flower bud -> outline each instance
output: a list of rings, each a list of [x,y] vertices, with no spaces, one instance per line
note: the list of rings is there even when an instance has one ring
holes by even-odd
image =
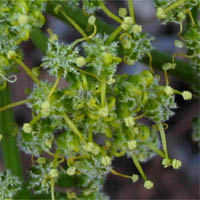
[[[192,98],[192,93],[188,91],[183,91],[182,94],[184,100],[191,100]]]
[[[132,30],[133,33],[138,33],[142,32],[142,26],[137,24],[134,24]]]
[[[92,16],[89,17],[88,22],[89,25],[94,25],[96,20],[96,17],[92,15]]]
[[[132,116],[128,116],[130,117],[127,117],[124,119],[126,127],[127,126],[128,127],[132,127],[135,123],[135,121],[133,117]]]
[[[128,148],[131,150],[135,149],[137,146],[137,141],[133,140],[129,141],[128,142]]]
[[[18,19],[18,23],[21,24],[26,24],[28,21],[28,16],[26,15],[20,15]]]
[[[131,178],[134,183],[138,181],[139,177],[137,174],[133,174]]]
[[[153,188],[154,185],[152,181],[148,180],[147,179],[144,183],[144,188],[149,189]]]
[[[165,93],[169,96],[174,94],[174,91],[172,87],[168,86],[166,86],[164,90],[165,90]]]
[[[127,11],[126,8],[119,8],[118,15],[121,17],[125,17],[127,15]]]
[[[24,123],[23,128],[22,128],[25,133],[31,133],[32,129],[31,125],[28,123]]]
[[[76,167],[72,166],[74,167],[69,167],[67,170],[67,174],[71,176],[75,174],[76,170]]]
[[[55,178],[58,177],[58,173],[57,169],[51,169],[49,173],[49,174],[51,178]]]
[[[133,23],[133,18],[128,16],[129,17],[124,17],[124,23],[130,25]]]
[[[107,117],[109,113],[108,107],[103,107],[105,108],[100,108],[99,112],[98,110],[98,115],[101,117]]]
[[[106,155],[107,156],[103,156],[101,160],[101,163],[105,166],[107,166],[111,164],[111,158],[110,157]]]
[[[182,164],[180,160],[174,159],[172,161],[172,167],[175,169],[179,169],[180,168]]]
[[[86,59],[83,57],[81,56],[77,58],[76,61],[77,66],[82,67],[86,64]]]
[[[162,160],[162,164],[164,167],[165,168],[169,167],[170,165],[171,167],[171,162],[169,158],[166,158]]]
[[[105,65],[110,65],[112,62],[112,54],[108,53],[103,53],[103,61]]]
[[[159,18],[157,19],[162,19],[166,18],[166,14],[164,12],[163,8],[158,7],[157,9],[156,16]]]
[[[41,108],[41,113],[43,117],[48,117],[50,113],[50,103],[47,99],[47,101],[43,102]]]

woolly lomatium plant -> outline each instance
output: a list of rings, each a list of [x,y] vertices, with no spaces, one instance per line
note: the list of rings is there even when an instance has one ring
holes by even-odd
[[[52,199],[105,199],[109,198],[101,191],[106,176],[109,172],[130,179],[135,183],[141,175],[144,181],[144,188],[150,189],[155,185],[145,174],[140,163],[147,161],[157,154],[163,158],[162,164],[165,168],[171,166],[175,169],[181,168],[181,161],[171,158],[168,153],[164,129],[164,123],[174,114],[173,109],[177,108],[174,99],[176,94],[182,95],[185,100],[189,100],[193,97],[189,91],[181,92],[170,87],[167,74],[168,70],[174,69],[176,65],[174,59],[169,63],[163,63],[162,67],[166,78],[166,85],[160,85],[160,77],[156,75],[152,67],[151,44],[152,37],[142,31],[142,27],[135,22],[133,1],[128,0],[129,16],[126,8],[119,8],[119,16],[115,15],[107,8],[102,0],[79,0],[65,1],[76,9],[82,8],[88,14],[88,22],[84,23],[93,31],[89,34],[66,12],[60,4],[50,2],[46,3],[54,5],[54,14],[63,16],[83,36],[70,44],[66,44],[58,40],[58,36],[50,30],[44,57],[40,66],[57,79],[54,83],[40,80],[37,73],[31,70],[23,63],[21,54],[17,45],[21,42],[28,39],[33,27],[42,25],[45,19],[41,12],[45,10],[45,0],[36,1],[20,0],[11,3],[7,0],[3,0],[0,4],[0,19],[1,23],[0,32],[0,77],[1,91],[5,88],[6,84],[18,69],[16,64],[22,67],[34,82],[34,86],[29,93],[27,99],[2,107],[0,111],[25,103],[32,110],[33,118],[30,122],[24,124],[18,133],[18,144],[20,149],[34,158],[28,186],[35,194],[50,194]],[[195,0],[186,1],[182,0],[177,1],[171,0],[155,0],[158,18],[164,22],[173,21],[182,24],[185,17],[189,16],[192,22],[187,33],[181,38],[196,58],[200,56],[196,50],[199,43],[195,39],[198,34],[199,25],[192,16],[192,9],[200,2]],[[124,62],[130,65],[142,60],[147,55],[150,59],[149,70],[144,70],[138,74],[128,75],[120,75],[116,73],[117,68],[120,63]],[[122,174],[113,169],[111,160],[124,155],[130,157],[138,170],[139,174],[128,175]],[[120,24],[111,34],[103,34],[98,31],[95,14],[97,9],[102,11],[114,20]],[[1,176],[0,183],[3,187],[3,198],[13,198],[19,188],[19,180],[7,172],[8,179]],[[58,86],[61,79],[67,82],[67,86],[61,90]],[[142,117],[151,121],[153,125],[147,125],[139,121]],[[177,41],[176,46],[182,47],[183,43]],[[59,186],[65,193],[58,193]],[[103,142],[99,142],[98,137],[103,137]],[[77,188],[77,191],[69,189],[73,187]],[[36,37],[33,41],[37,41]]]

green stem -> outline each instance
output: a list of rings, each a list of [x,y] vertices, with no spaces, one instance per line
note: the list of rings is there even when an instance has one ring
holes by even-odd
[[[177,67],[173,70],[169,70],[168,73],[184,81],[194,84],[198,87],[199,87],[199,79],[197,73],[194,71],[189,63],[181,61],[176,59],[175,62]],[[62,10],[69,13],[67,14],[76,21],[79,25],[79,26],[83,28],[87,26],[88,22],[88,17],[84,15],[80,9],[72,9],[71,7],[67,6],[67,4],[60,1],[59,2],[62,6]],[[151,53],[152,55],[152,67],[158,69],[162,71],[162,65],[168,62],[171,62],[171,56],[169,56],[157,50],[153,50]],[[42,32],[38,29],[34,29],[31,33],[31,39],[35,45],[39,48],[40,48],[44,53],[47,48],[47,39]],[[96,21],[97,28],[99,33],[104,34],[104,33],[109,34],[110,34],[114,31],[114,27],[112,25],[108,24],[97,18]],[[57,5],[58,1],[48,1],[47,7],[47,11],[49,14],[54,16],[62,20],[63,22],[68,23],[68,22],[60,13],[56,14],[54,11],[55,6]],[[142,62],[148,65],[149,64],[149,60],[148,56],[147,56],[143,58]],[[40,40],[38,43],[36,40],[36,39],[38,35]]]
[[[62,115],[65,121],[71,130],[84,142],[86,142],[82,134],[78,129],[74,123],[72,123],[74,122],[70,120],[68,116],[64,113],[62,113]]]
[[[36,78],[38,77],[35,77],[31,70],[30,71],[29,67],[24,64],[20,59],[16,58],[13,59],[24,69],[24,70],[35,83],[40,84],[40,81]]]
[[[101,83],[101,104],[103,108],[105,106],[105,102],[106,90],[106,78],[103,74],[102,76]]]
[[[133,177],[120,173],[113,169],[111,169],[111,173],[115,175],[120,176],[124,178],[128,178],[131,179]]]
[[[147,143],[147,146],[156,153],[163,158],[165,158],[165,154],[153,144],[151,143]]]
[[[105,44],[108,45],[114,41],[117,36],[118,36],[122,29],[121,26],[118,26],[109,36],[106,41]]]
[[[0,112],[7,110],[7,109],[15,107],[23,104],[27,102],[28,102],[27,98],[26,100],[19,101],[14,103],[9,104],[0,108]]]
[[[175,8],[184,3],[185,0],[180,0],[176,1],[165,9],[164,12],[166,13]]]
[[[61,79],[61,75],[59,75],[54,84],[49,93],[48,98],[49,99],[56,90],[56,88],[57,88],[59,83]]]
[[[62,14],[71,24],[83,37],[87,39],[88,37],[81,27],[70,17],[61,9],[58,10],[62,13]]]
[[[23,177],[22,174],[22,168],[20,158],[20,156],[17,145],[16,144],[16,138],[13,134],[12,136],[13,128],[12,124],[14,124],[14,122],[13,111],[10,109],[0,113],[0,131],[3,137],[2,142],[2,147],[3,159],[5,168],[9,169],[13,172],[12,173],[21,178]],[[0,92],[0,106],[3,107],[9,103],[10,101],[9,89],[8,86],[5,90],[1,91]]]
[[[163,126],[161,123],[162,122],[158,122],[157,124],[159,128],[161,139],[164,153],[165,153],[166,158],[168,158],[168,154],[167,145],[165,133]]]
[[[128,6],[130,15],[133,19],[133,23],[135,24],[136,23],[135,18],[134,7],[133,0],[128,0]]]
[[[145,181],[147,180],[147,178],[138,160],[134,154],[132,157],[132,158],[135,165],[140,174]]]
[[[101,8],[104,12],[104,13],[115,21],[119,23],[120,23],[124,22],[117,16],[110,11],[104,4],[101,0],[99,2],[99,4]]]

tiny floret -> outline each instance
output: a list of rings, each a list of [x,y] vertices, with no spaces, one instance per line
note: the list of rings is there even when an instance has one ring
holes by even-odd
[[[144,183],[144,188],[149,189],[153,188],[154,185],[152,181],[148,180],[147,179]]]
[[[162,160],[162,164],[164,168],[166,168],[170,166],[171,166],[171,162],[169,158],[166,158]]]
[[[103,53],[103,60],[105,65],[110,65],[112,62],[112,55],[109,53]]]
[[[9,50],[7,54],[8,59],[12,59],[13,58],[17,55],[16,54],[14,51],[10,50]]]
[[[99,116],[102,117],[107,117],[109,113],[108,107],[107,106],[103,108],[101,108],[98,112]]]
[[[96,17],[92,15],[92,16],[89,17],[88,22],[89,25],[94,25],[96,20]]]
[[[133,22],[133,18],[131,17],[124,17],[124,23],[131,25]]]
[[[26,24],[28,21],[28,16],[26,15],[20,15],[18,19],[18,23],[21,24]]]
[[[164,19],[166,16],[164,11],[163,8],[158,7],[157,9],[156,16],[160,19]]]
[[[184,47],[183,46],[183,42],[179,40],[175,40],[174,43],[175,47],[180,48]]]
[[[133,174],[131,178],[134,183],[138,181],[139,177],[137,174]]]
[[[180,160],[174,159],[172,161],[172,167],[175,169],[179,169],[180,168],[182,164]]]
[[[49,116],[50,112],[50,102],[48,101],[44,101],[46,102],[42,103],[41,109],[41,113],[43,117],[45,117]]]
[[[162,67],[163,70],[166,71],[171,69],[175,69],[176,64],[174,63],[165,63]]]
[[[67,174],[71,176],[73,176],[76,172],[76,167],[72,166],[74,167],[69,167],[67,170]]]
[[[58,177],[58,173],[57,169],[51,169],[49,173],[49,174],[51,178],[55,178]]]
[[[191,100],[192,98],[192,93],[188,91],[183,91],[182,94],[184,100]]]
[[[86,64],[86,59],[83,57],[81,56],[77,58],[76,61],[77,66],[82,67]]]
[[[31,125],[28,123],[24,123],[23,128],[22,128],[25,133],[31,133],[32,129]]]
[[[126,127],[127,126],[128,127],[132,127],[135,123],[135,121],[133,117],[132,116],[128,116],[130,117],[127,117],[124,119]]]
[[[119,8],[119,9],[118,13],[120,17],[125,17],[127,15],[127,11],[126,8]]]
[[[137,141],[133,140],[129,141],[128,142],[128,148],[131,150],[135,149],[137,146]]]
[[[174,91],[172,87],[168,86],[166,86],[165,89],[165,93],[169,96],[174,94]]]
[[[107,156],[103,156],[101,160],[101,163],[105,166],[107,166],[111,164],[111,158],[110,157],[106,155]]]
[[[142,32],[142,26],[137,24],[135,24],[134,26],[133,24],[132,32],[134,33],[138,33]]]
[[[4,135],[0,134],[0,143],[1,141],[3,137],[3,136]]]

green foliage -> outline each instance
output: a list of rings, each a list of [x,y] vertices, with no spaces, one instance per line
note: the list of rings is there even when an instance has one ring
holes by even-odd
[[[191,124],[192,128],[192,138],[194,142],[198,142],[199,147],[200,145],[200,117],[197,117],[193,119],[192,122],[192,126]]]
[[[35,82],[27,97],[26,104],[32,110],[33,119],[23,125],[18,134],[18,145],[26,153],[34,156],[33,165],[30,174],[29,188],[35,193],[51,195],[52,200],[56,198],[63,199],[109,199],[101,192],[107,173],[111,173],[128,178],[135,182],[139,177],[136,173],[131,176],[121,174],[112,169],[112,159],[125,155],[132,158],[135,165],[144,181],[144,188],[151,189],[155,183],[147,179],[140,164],[147,161],[157,154],[163,158],[162,165],[166,167],[172,166],[175,170],[181,167],[181,161],[169,158],[163,125],[173,114],[176,107],[175,94],[182,95],[184,100],[191,100],[192,94],[187,91],[179,92],[168,85],[167,71],[176,68],[176,63],[161,63],[165,74],[166,85],[161,85],[159,76],[155,74],[151,65],[152,37],[142,31],[142,27],[134,22],[134,11],[130,10],[131,6],[129,1],[129,12],[131,16],[127,16],[126,10],[119,10],[120,18],[109,11],[101,0],[86,0],[82,1],[76,0],[65,2],[75,7],[81,6],[85,12],[91,13],[100,8],[110,17],[120,23],[119,27],[110,34],[100,34],[96,27],[96,18],[92,15],[88,20],[87,24],[93,28],[93,33],[88,36],[82,29],[79,24],[64,12],[61,5],[55,5],[54,12],[61,14],[84,36],[70,44],[65,44],[59,41],[57,35],[48,30],[50,36],[47,42],[46,54],[42,59],[40,69],[45,69],[49,74],[54,76],[56,80],[53,84],[47,81],[43,81],[22,62],[22,57],[16,45],[29,38],[30,30],[35,26],[41,26],[44,22],[44,18],[41,12],[45,9],[45,0],[39,1],[21,1],[9,4],[5,0],[0,3],[4,6],[0,15],[0,20],[4,23],[0,30],[6,29],[5,34],[0,36],[0,76],[4,82],[9,74],[6,70],[13,73],[16,68],[14,64],[18,63]],[[166,22],[170,21],[181,22],[184,17],[180,18],[180,10],[189,10],[198,3],[194,0],[188,1],[181,0],[177,1],[156,0],[157,15]],[[124,62],[130,65],[142,60],[145,55],[150,58],[149,64],[150,70],[145,70],[137,74],[129,75],[120,75],[116,73],[118,65]],[[192,26],[184,36],[184,40],[192,54],[198,57],[197,47],[200,41],[194,39],[198,36],[198,30]],[[58,86],[61,79],[67,81],[67,86],[59,90]],[[152,123],[152,126],[138,120],[143,117]],[[79,192],[74,192],[66,187],[76,187]],[[56,192],[58,186],[65,194]],[[182,42],[176,44],[182,48]],[[66,178],[65,182],[62,181],[64,176]]]
[[[0,189],[1,187],[0,194],[0,199],[10,199],[14,198],[14,197],[21,188],[21,183],[19,179],[19,178],[14,175],[8,170],[4,172],[0,172]]]

